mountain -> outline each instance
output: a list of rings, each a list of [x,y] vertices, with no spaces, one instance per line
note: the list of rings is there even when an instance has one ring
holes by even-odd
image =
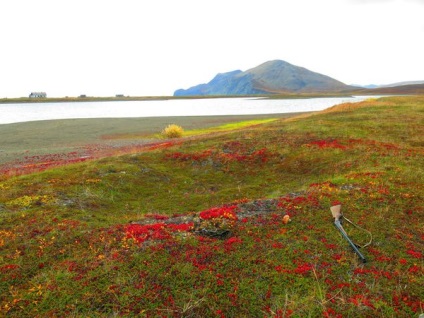
[[[213,95],[246,95],[269,94],[294,93],[309,93],[326,92],[324,93],[351,91],[359,87],[350,86],[325,75],[314,72],[302,67],[296,66],[281,60],[272,60],[264,63],[258,66],[245,71],[238,70],[230,72],[217,74],[210,82],[194,86],[187,89],[179,89],[175,91],[174,96]]]

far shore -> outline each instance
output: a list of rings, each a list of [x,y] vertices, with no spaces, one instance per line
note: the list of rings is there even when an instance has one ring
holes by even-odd
[[[189,96],[136,96],[96,97],[92,96],[80,97],[57,97],[35,98],[24,97],[16,98],[0,98],[0,104],[27,103],[49,103],[72,102],[97,102],[120,101],[147,101],[179,99],[201,99],[224,98],[258,98],[281,99],[315,98],[338,97],[350,97],[356,95],[351,92],[349,93],[301,93],[303,94],[295,93],[291,94],[247,95],[225,95]]]

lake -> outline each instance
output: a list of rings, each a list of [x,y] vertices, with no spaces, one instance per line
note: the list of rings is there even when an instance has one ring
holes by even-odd
[[[319,98],[285,99],[241,98],[179,99],[144,101],[119,101],[97,102],[71,102],[49,103],[34,103],[0,104],[0,124],[47,120],[82,118],[121,118],[144,117],[191,116],[236,115],[268,114],[319,111],[341,103],[350,102],[358,102],[371,97],[368,96],[357,96],[353,97]]]

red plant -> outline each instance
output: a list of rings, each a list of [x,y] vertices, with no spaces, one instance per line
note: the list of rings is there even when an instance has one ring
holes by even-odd
[[[344,145],[340,144],[340,142],[336,139],[330,139],[328,140],[320,140],[314,141],[308,144],[310,146],[316,146],[321,149],[326,148],[332,148],[345,150],[347,147]]]
[[[419,259],[423,258],[423,256],[422,252],[419,252],[411,249],[407,251],[407,255],[408,254],[414,257],[415,258]]]
[[[153,224],[142,225],[138,224],[131,224],[126,226],[125,229],[126,237],[134,239],[138,243],[142,243],[148,240],[153,239],[158,240],[162,240],[170,238],[170,232],[185,231],[189,231],[194,227],[194,223],[178,224],[174,224],[157,223]]]
[[[234,151],[230,151],[224,147],[224,151],[209,149],[201,152],[193,153],[186,153],[178,152],[170,153],[165,156],[166,159],[171,159],[179,161],[184,161],[201,162],[210,159],[214,161],[223,163],[236,162],[244,162],[253,163],[257,162],[264,163],[268,161],[273,155],[267,148],[262,148],[255,151],[251,151],[236,149]]]
[[[19,268],[19,266],[15,264],[7,264],[0,267],[0,272],[3,273]]]
[[[233,205],[229,206],[225,206],[216,208],[212,208],[208,210],[203,211],[199,213],[200,218],[205,219],[224,218],[233,220],[237,220],[237,216],[235,211],[238,207],[236,205]]]
[[[312,265],[305,263],[301,264],[299,264],[293,271],[294,273],[299,274],[305,275],[306,274],[311,271],[312,271],[313,268]]]

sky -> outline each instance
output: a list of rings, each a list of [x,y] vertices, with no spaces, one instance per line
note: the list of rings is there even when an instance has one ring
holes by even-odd
[[[244,71],[270,60],[282,60],[334,78],[347,84],[387,84],[405,81],[424,80],[424,0],[203,0],[0,0],[0,40],[0,98],[22,97],[38,91],[46,92],[48,97],[78,96],[84,94],[88,96],[112,96],[119,94],[134,96],[148,96],[173,95],[175,90],[209,82],[216,74],[239,69]]]

